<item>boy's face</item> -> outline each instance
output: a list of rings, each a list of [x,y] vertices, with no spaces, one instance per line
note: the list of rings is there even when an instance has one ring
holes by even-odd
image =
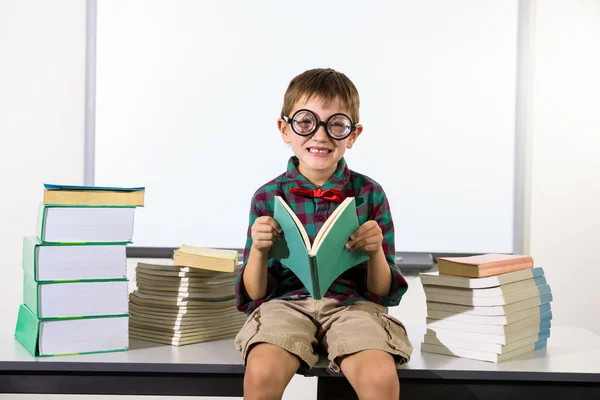
[[[350,149],[362,131],[362,125],[357,125],[355,130],[346,138],[342,140],[335,140],[328,135],[324,126],[319,126],[315,132],[307,137],[296,134],[285,120],[278,118],[278,127],[285,143],[290,144],[294,153],[299,161],[299,172],[314,183],[320,186],[328,180],[336,170],[339,160],[344,156],[346,149]],[[326,109],[320,98],[314,97],[309,100],[302,99],[295,104],[290,114],[290,118],[297,110],[307,109],[313,112],[320,121],[327,121],[330,116],[337,113],[349,114],[348,110],[341,108],[339,101],[335,100]]]

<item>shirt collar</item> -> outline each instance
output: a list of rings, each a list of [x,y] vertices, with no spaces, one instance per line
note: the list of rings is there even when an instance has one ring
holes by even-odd
[[[322,187],[323,190],[334,188],[342,189],[342,188],[348,181],[350,177],[350,171],[343,157],[338,163],[337,167],[334,173]],[[292,156],[289,160],[285,176],[289,181],[294,183],[299,187],[304,187],[312,189],[317,187],[299,172],[298,165],[299,161],[296,156]]]

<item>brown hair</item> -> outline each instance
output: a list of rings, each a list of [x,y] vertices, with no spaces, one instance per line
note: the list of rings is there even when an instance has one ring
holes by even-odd
[[[282,114],[289,117],[295,103],[303,98],[307,101],[314,97],[320,98],[324,103],[327,108],[333,101],[338,100],[343,108],[347,109],[353,122],[358,124],[359,118],[359,108],[360,102],[358,90],[349,78],[344,74],[329,68],[325,69],[320,68],[308,70],[293,78],[290,83],[285,93],[282,110]]]

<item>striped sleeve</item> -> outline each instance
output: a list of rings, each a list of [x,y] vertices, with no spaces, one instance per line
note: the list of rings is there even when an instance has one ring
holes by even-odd
[[[235,284],[235,288],[237,309],[242,312],[249,314],[264,302],[270,299],[275,292],[277,284],[277,279],[273,272],[277,272],[277,267],[271,258],[269,260],[269,266],[267,270],[267,287],[265,297],[261,299],[251,300],[246,292],[243,277],[243,273],[246,267],[252,244],[251,229],[254,223],[259,216],[269,215],[267,210],[262,209],[259,205],[257,199],[257,195],[255,195],[251,203],[246,243],[243,258],[243,264],[236,278]]]
[[[391,273],[391,283],[389,293],[385,296],[378,296],[367,290],[365,292],[365,296],[368,300],[387,307],[398,305],[408,288],[407,282],[396,265],[394,225],[388,200],[382,188],[378,186],[377,190],[374,190],[371,197],[372,205],[371,213],[369,217],[370,220],[375,220],[381,228],[383,236],[382,245]]]

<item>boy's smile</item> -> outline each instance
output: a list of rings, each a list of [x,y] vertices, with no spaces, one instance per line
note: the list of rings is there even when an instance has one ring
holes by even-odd
[[[336,140],[330,137],[323,126],[319,126],[315,132],[307,137],[296,134],[285,120],[281,118],[278,121],[278,127],[285,142],[291,145],[294,152],[299,161],[298,167],[301,174],[318,187],[322,186],[332,176],[336,169],[339,161],[344,155],[346,150],[352,147],[356,139],[362,131],[362,126],[357,125],[356,130],[346,138],[342,140]],[[348,114],[348,111],[341,107],[340,103],[337,99],[326,106],[320,98],[314,97],[307,101],[304,98],[296,103],[290,115],[294,114],[298,109],[307,109],[313,112],[321,121],[325,121],[332,115],[338,113]]]

